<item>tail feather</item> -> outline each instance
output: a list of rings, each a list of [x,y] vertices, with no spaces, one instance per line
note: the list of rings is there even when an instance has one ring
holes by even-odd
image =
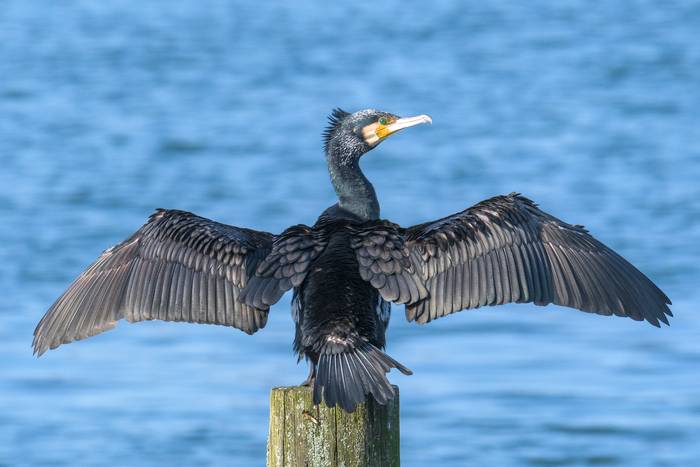
[[[371,394],[379,404],[385,404],[395,396],[395,391],[385,375],[394,367],[406,375],[412,374],[411,370],[407,368],[365,340],[355,344],[326,346],[319,356],[313,391],[313,398],[314,404],[319,404],[323,399],[328,407],[338,405],[348,412],[353,412],[358,404],[365,402],[367,394]]]

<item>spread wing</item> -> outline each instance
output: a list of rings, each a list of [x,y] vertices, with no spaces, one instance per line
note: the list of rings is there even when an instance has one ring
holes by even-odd
[[[275,239],[271,251],[259,264],[249,279],[248,284],[241,295],[240,300],[244,303],[260,308],[268,307],[278,301],[284,293],[293,287],[298,287],[303,282],[312,263],[326,247],[328,240],[324,232],[304,225],[296,225],[287,229]]]
[[[643,274],[623,258],[594,238],[582,227],[565,223],[542,211],[530,200],[517,194],[490,198],[462,212],[436,221],[411,227],[404,231],[406,247],[430,294],[425,300],[407,303],[406,308],[407,319],[424,323],[460,310],[514,302],[533,302],[539,305],[553,303],[603,315],[627,316],[635,320],[645,320],[658,327],[660,321],[668,324],[667,315],[672,317],[669,298]]]
[[[50,308],[35,329],[33,345],[35,354],[41,354],[62,344],[91,336],[114,327],[120,319],[125,318],[131,322],[156,319],[168,321],[181,321],[232,326],[250,334],[265,326],[269,306],[252,307],[239,301],[239,296],[251,273],[269,252],[275,237],[270,233],[224,225],[181,210],[156,210],[145,225],[124,242],[108,249],[85,271],[78,277]]]
[[[423,284],[423,280],[413,262],[399,226],[386,221],[371,221],[360,225],[350,227],[351,239],[351,246],[354,250],[358,263],[360,276],[375,288],[385,300],[394,302],[398,304],[413,303],[428,297],[428,292]]]

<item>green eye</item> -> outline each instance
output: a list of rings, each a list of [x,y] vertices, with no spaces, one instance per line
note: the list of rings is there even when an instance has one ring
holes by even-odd
[[[385,117],[381,117],[378,121],[380,125],[386,125],[387,123],[387,119]]]

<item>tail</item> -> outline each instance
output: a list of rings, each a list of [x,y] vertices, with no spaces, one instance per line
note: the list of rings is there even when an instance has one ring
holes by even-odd
[[[359,403],[365,402],[367,393],[371,395],[378,403],[384,405],[396,395],[386,376],[392,367],[407,375],[412,375],[411,370],[407,368],[368,342],[361,339],[348,340],[330,337],[320,353],[316,369],[316,376],[313,389],[313,404],[319,404],[323,398],[327,406],[332,407],[338,405],[348,412],[353,412]]]

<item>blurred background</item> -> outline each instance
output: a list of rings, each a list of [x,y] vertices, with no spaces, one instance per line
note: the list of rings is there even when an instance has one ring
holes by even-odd
[[[388,338],[388,353],[414,370],[414,376],[390,375],[401,390],[403,465],[583,466],[587,465],[692,466],[700,461],[700,322],[698,312],[700,265],[700,3],[694,0],[595,2],[434,1],[412,6],[400,1],[338,3],[252,2],[185,0],[176,2],[90,1],[33,2],[4,0],[0,16],[0,465],[109,466],[264,465],[270,387],[301,383],[308,370],[291,356],[293,329],[287,297],[271,311],[267,327],[252,337],[230,328],[154,322],[126,326],[34,359],[30,347],[33,328],[51,303],[101,251],[133,233],[156,207],[185,209],[227,223],[278,232],[291,224],[312,222],[334,199],[320,145],[326,116],[335,105],[350,111],[372,107],[403,115],[430,114],[435,123],[394,137],[363,159],[363,168],[378,190],[383,216],[406,226],[450,214],[492,195],[520,191],[563,220],[582,224],[650,276],[674,301],[672,326],[659,329],[627,319],[603,317],[550,306],[514,305],[463,312],[424,326],[404,322],[403,307],[395,307]]]

